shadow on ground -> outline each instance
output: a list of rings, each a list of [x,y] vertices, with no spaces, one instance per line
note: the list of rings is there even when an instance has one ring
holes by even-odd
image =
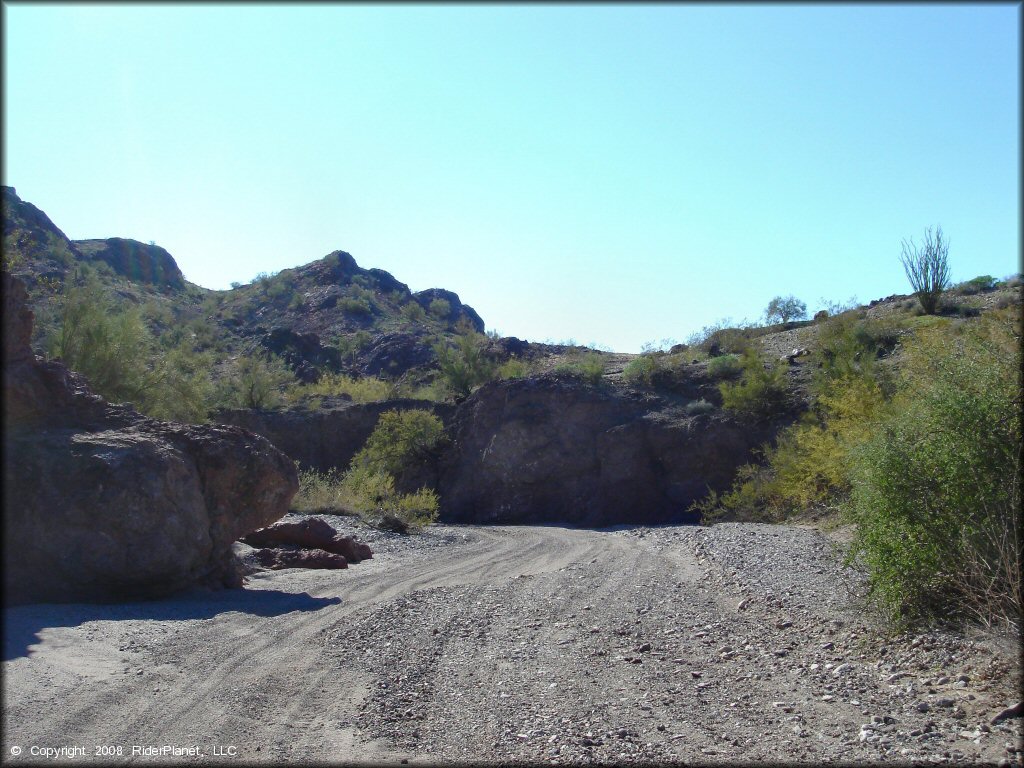
[[[314,611],[343,602],[340,597],[314,597],[305,592],[297,593],[258,589],[234,589],[217,591],[194,590],[165,599],[111,604],[35,604],[4,608],[3,613],[3,661],[32,655],[30,648],[40,642],[39,632],[47,628],[76,626],[91,621],[210,619],[222,613],[239,612],[265,617],[282,615],[287,613]]]

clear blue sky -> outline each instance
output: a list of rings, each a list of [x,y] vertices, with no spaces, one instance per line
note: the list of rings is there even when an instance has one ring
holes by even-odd
[[[309,262],[337,249],[349,251],[363,267],[383,267],[416,290],[437,286],[454,290],[500,332],[538,341],[572,339],[635,352],[647,341],[686,336],[723,317],[756,319],[773,296],[795,294],[813,311],[824,300],[869,299],[909,290],[898,259],[901,240],[939,223],[950,240],[953,279],[1014,273],[1020,264],[1020,5],[521,5],[114,5],[4,3],[4,183],[44,210],[72,238],[121,236],[160,243],[174,255],[188,279],[210,289]]]

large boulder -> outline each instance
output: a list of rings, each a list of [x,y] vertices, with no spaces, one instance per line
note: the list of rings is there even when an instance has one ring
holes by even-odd
[[[770,438],[772,426],[743,424],[718,412],[690,416],[682,406],[652,395],[606,388],[588,387],[566,379],[543,377],[493,382],[482,387],[461,404],[451,423],[452,443],[442,462],[439,484],[442,520],[453,522],[497,523],[562,523],[591,526],[625,523],[694,522],[699,518],[687,508],[709,490],[727,488],[738,465],[750,460],[750,449]]]
[[[240,540],[254,547],[278,547],[282,545],[307,549],[321,550],[343,556],[348,562],[355,563],[372,557],[372,550],[366,543],[349,536],[343,535],[327,522],[316,517],[308,517],[300,519],[281,520],[267,527],[251,532]]]
[[[33,318],[25,306],[23,285],[3,274],[4,303],[4,597],[11,602],[99,601],[158,597],[193,585],[240,586],[241,576],[231,547],[234,540],[283,516],[298,486],[294,464],[264,438],[239,427],[173,424],[145,418],[126,405],[111,405],[90,391],[84,378],[61,364],[37,359],[24,341]]]
[[[262,548],[257,550],[253,553],[253,559],[263,567],[272,570],[292,568],[319,569],[344,569],[348,567],[348,561],[344,556],[319,549]]]
[[[79,252],[91,260],[105,262],[117,273],[137,282],[174,288],[183,288],[185,284],[184,276],[173,257],[163,248],[154,244],[147,244],[124,238],[109,238],[97,240],[79,240],[74,242]]]
[[[434,339],[425,332],[392,332],[379,334],[373,338],[359,354],[358,359],[360,370],[364,376],[397,378],[413,368],[433,366],[436,358],[432,346]]]

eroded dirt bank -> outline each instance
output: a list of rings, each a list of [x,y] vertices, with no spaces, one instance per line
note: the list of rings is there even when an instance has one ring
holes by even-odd
[[[1020,719],[990,722],[1016,699],[1020,675],[1017,647],[980,636],[970,640],[938,634],[886,638],[873,631],[870,614],[859,608],[860,583],[839,565],[832,540],[809,528],[726,523],[712,528],[673,527],[599,531],[544,527],[438,526],[420,538],[374,540],[375,557],[344,571],[277,571],[253,576],[247,591],[197,592],[178,599],[113,606],[24,606],[4,610],[3,755],[10,764],[54,761],[30,756],[30,747],[83,746],[88,760],[271,762],[451,762],[810,761],[1019,762]],[[204,757],[132,755],[132,745],[198,747]],[[122,755],[94,755],[99,745],[122,747]]]

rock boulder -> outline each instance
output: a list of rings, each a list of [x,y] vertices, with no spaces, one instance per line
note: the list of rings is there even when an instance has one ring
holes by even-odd
[[[262,548],[255,551],[252,556],[262,567],[274,570],[290,568],[325,569],[344,569],[348,567],[348,562],[344,556],[319,549]]]
[[[25,307],[23,286],[4,273],[4,313],[4,597],[11,602],[101,601],[158,597],[193,585],[238,586],[242,580],[231,548],[234,540],[283,516],[297,488],[297,474],[292,461],[263,438],[239,427],[173,424],[146,418],[125,405],[111,405],[90,391],[84,378],[56,362],[45,362],[33,356],[24,341],[33,316]]]
[[[343,556],[348,562],[355,563],[372,557],[372,551],[368,545],[349,536],[342,535],[326,521],[313,517],[308,517],[301,519],[281,520],[267,527],[252,532],[240,540],[254,547],[276,547],[281,545],[292,546],[307,549],[321,550]]]

